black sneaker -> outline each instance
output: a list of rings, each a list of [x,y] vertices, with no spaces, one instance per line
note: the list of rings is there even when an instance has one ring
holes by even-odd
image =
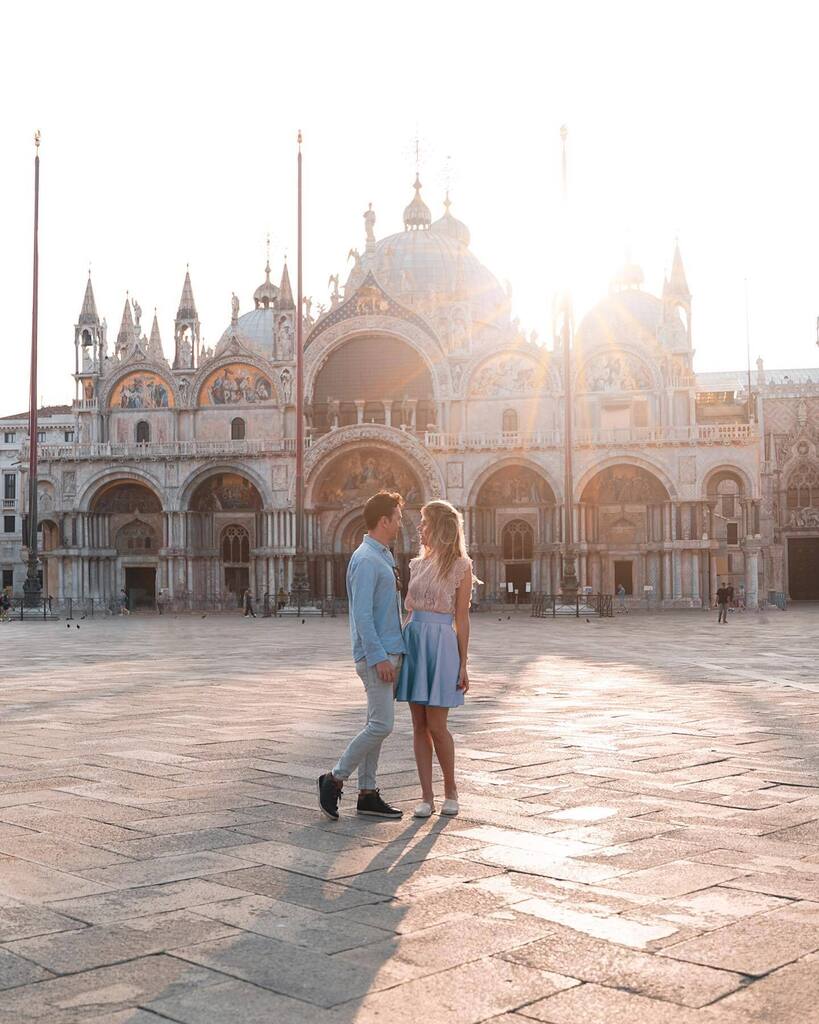
[[[332,772],[321,775],[318,779],[318,795],[319,805],[323,813],[332,820],[339,820],[338,806],[342,796],[342,789],[343,783],[335,779]]]
[[[376,790],[368,793],[359,793],[357,804],[357,813],[360,815],[366,815],[394,819],[401,819],[403,812],[393,807],[384,801],[380,796],[380,791]]]

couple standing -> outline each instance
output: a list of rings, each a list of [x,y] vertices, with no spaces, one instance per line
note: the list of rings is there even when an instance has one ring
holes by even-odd
[[[473,581],[472,564],[466,553],[462,516],[449,502],[436,500],[421,508],[420,555],[411,561],[406,607],[410,614],[402,629],[401,610],[401,582],[391,549],[401,529],[403,500],[399,494],[383,490],[369,499],[363,511],[368,532],[348,563],[347,582],[351,635],[356,670],[366,689],[367,721],[365,728],[352,740],[333,769],[318,778],[319,806],[328,817],[337,821],[343,783],[358,768],[358,814],[397,819],[403,812],[386,803],[375,784],[380,747],[393,728],[395,699],[409,703],[412,717],[415,756],[421,788],[421,799],[413,816],[427,818],[436,810],[432,778],[433,747],[443,773],[445,796],[440,813],[456,815],[459,808],[454,766],[454,743],[446,725],[449,709],[463,704],[468,689],[467,656],[469,636],[469,610]]]

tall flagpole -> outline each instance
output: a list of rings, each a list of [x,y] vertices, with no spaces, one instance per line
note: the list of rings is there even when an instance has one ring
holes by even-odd
[[[748,282],[747,277],[744,280],[745,316],[746,339],[747,375],[747,385],[748,389],[747,408],[748,422],[750,425],[752,418],[752,395],[751,372],[750,328],[749,313]]]
[[[297,138],[298,145],[297,166],[297,289],[296,312],[296,475],[295,486],[296,508],[296,539],[293,586],[300,615],[302,602],[308,597],[309,586],[304,538],[304,395],[303,348],[303,288],[302,265],[302,134],[299,130]]]
[[[575,557],[573,521],[574,505],[573,499],[572,376],[571,354],[572,338],[572,307],[569,286],[570,282],[566,281],[561,301],[562,307],[561,341],[563,354],[564,414],[564,536],[561,583],[562,598],[572,601],[576,599],[578,588]],[[570,248],[568,202],[567,146],[568,128],[564,124],[560,130],[562,150],[562,183],[564,214],[564,246],[566,250],[567,268],[572,265],[568,257]]]
[[[30,375],[29,450],[28,545],[27,575],[24,584],[24,603],[26,607],[37,607],[40,603],[42,587],[38,575],[38,544],[37,540],[38,518],[37,487],[38,465],[37,367],[38,331],[38,270],[39,256],[38,251],[40,139],[40,131],[34,135],[35,148],[34,205],[33,274],[32,325]]]

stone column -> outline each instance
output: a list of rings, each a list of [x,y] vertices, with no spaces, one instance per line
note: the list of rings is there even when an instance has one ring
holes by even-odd
[[[393,401],[384,399],[383,403],[385,411],[385,425],[392,426],[392,411]]]
[[[758,608],[758,573],[759,551],[758,547],[749,547],[745,549],[745,583],[746,607],[750,609],[754,609]]]
[[[663,551],[663,572],[662,595],[663,600],[670,600],[672,596],[672,556],[670,551]]]
[[[717,574],[717,558],[715,553],[711,552],[710,555],[710,580],[709,578],[710,594],[709,607],[713,607],[716,602],[716,595],[718,579]]]
[[[700,596],[700,555],[698,551],[691,551],[691,595],[694,605],[698,607],[701,603]]]
[[[681,551],[675,550],[672,554],[673,584],[673,596],[674,600],[680,599],[682,595],[682,576]]]
[[[355,400],[356,412],[356,422],[360,424],[364,423],[364,418],[365,400]]]

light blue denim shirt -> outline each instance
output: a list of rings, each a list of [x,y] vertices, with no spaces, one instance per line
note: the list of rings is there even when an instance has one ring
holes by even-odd
[[[405,650],[401,629],[400,596],[397,590],[394,572],[395,561],[390,550],[366,534],[363,541],[353,554],[348,567],[346,580],[349,605],[353,658],[357,662],[365,658],[369,668],[386,660],[390,654],[403,654]]]

